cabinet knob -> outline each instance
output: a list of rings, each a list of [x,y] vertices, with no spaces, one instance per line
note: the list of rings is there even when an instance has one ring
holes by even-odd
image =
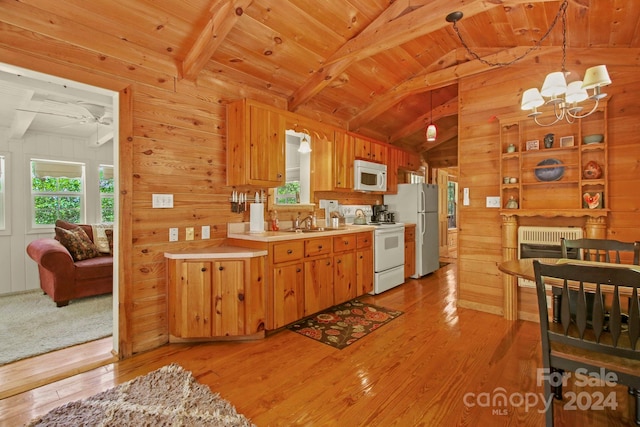
[[[324,247],[321,245],[319,245],[318,248],[320,250]]]
[[[277,176],[277,178],[282,178],[283,174],[282,176],[282,173],[278,173]]]
[[[331,264],[330,261],[327,261],[326,265],[329,266]]]
[[[217,268],[220,270],[218,271],[222,271],[225,269],[223,268],[225,267],[221,266]]]
[[[296,270],[297,273],[300,273],[301,271],[300,267],[299,269],[298,267]]]
[[[206,272],[207,270],[206,266],[205,268],[204,266],[202,269],[201,267],[201,272]]]
[[[340,258],[337,262],[339,265],[341,262]]]
[[[289,255],[293,253],[292,249],[288,249],[290,250],[287,250],[287,254],[289,254]]]

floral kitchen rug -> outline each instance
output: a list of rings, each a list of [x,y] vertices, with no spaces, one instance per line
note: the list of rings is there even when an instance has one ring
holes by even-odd
[[[356,299],[345,303],[334,306],[324,311],[297,322],[289,326],[290,330],[339,349],[343,349],[396,318],[404,313],[401,311],[393,310],[361,302]]]

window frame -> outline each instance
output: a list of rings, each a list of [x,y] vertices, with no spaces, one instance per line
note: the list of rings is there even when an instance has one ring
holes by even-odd
[[[36,196],[77,196],[80,200],[79,205],[80,213],[80,217],[77,223],[85,223],[86,219],[87,181],[86,180],[87,174],[86,163],[82,162],[66,160],[62,160],[54,158],[27,158],[27,164],[26,171],[28,186],[29,201],[28,205],[29,213],[29,227],[31,232],[40,232],[48,230],[52,230],[55,226],[54,224],[37,224],[35,216],[36,212],[35,203]],[[34,175],[32,174],[33,162],[42,162],[68,164],[73,165],[80,165],[82,172],[80,178],[82,190],[79,192],[40,192],[34,191],[33,182]]]
[[[11,153],[0,151],[0,212],[1,217],[0,220],[0,235],[11,235],[11,210],[7,208],[7,201],[10,200],[10,188],[9,183],[10,181],[9,176],[11,161],[10,159]]]
[[[112,210],[113,208],[112,216],[115,220],[116,213],[115,200],[115,169],[114,165],[100,164],[98,166],[98,205],[97,209],[99,221],[102,223],[112,223],[115,221],[105,221],[103,217],[102,205],[103,199],[112,199]],[[100,178],[100,173],[103,168],[112,168],[112,178],[111,176],[113,192],[109,193],[104,193],[101,191]],[[104,171],[103,174],[104,177]]]

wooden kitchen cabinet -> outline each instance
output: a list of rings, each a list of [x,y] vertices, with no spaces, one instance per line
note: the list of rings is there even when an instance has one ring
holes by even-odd
[[[357,235],[356,268],[356,295],[363,295],[373,291],[374,283],[374,270],[373,247],[372,245],[373,237],[372,233],[361,233]]]
[[[303,262],[296,262],[274,267],[272,276],[273,284],[272,288],[273,314],[273,329],[277,329],[304,317],[304,285]]]
[[[264,331],[264,293],[262,276],[264,269],[264,257],[216,260],[184,259],[168,259],[169,285],[169,330],[172,338],[181,339],[227,337],[253,335]]]
[[[269,307],[267,319],[269,329],[277,329],[299,319],[304,316],[304,276],[303,272],[304,240],[293,240],[271,245],[271,252],[273,264],[271,277],[272,281],[267,301]]]
[[[245,99],[228,103],[227,111],[227,186],[239,186],[248,185],[271,188],[283,185],[285,181],[285,147],[286,117],[278,110],[251,100]]]
[[[309,260],[304,262],[304,315],[307,316],[334,305],[333,266],[332,256],[327,256],[320,258]]]
[[[416,250],[415,245],[415,233],[416,227],[414,223],[410,225],[405,225],[404,244],[404,255],[405,259],[404,274],[405,279],[414,275],[415,271],[416,262],[415,255]]]
[[[357,281],[356,259],[357,239],[356,234],[340,235],[333,238],[334,264],[334,303],[337,304],[350,300],[358,296]]]
[[[354,185],[354,146],[355,142],[353,137],[347,133],[342,131],[335,131],[334,152],[334,185],[335,189],[345,189],[352,190]]]
[[[387,146],[381,143],[359,136],[354,135],[354,153],[356,159],[361,159],[379,163],[386,163],[387,159]]]

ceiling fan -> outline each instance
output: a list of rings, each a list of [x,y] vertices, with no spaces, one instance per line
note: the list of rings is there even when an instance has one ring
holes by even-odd
[[[105,106],[82,101],[75,102],[62,102],[46,100],[38,110],[16,109],[19,111],[56,116],[77,120],[77,124],[92,124],[110,126],[113,124],[113,115]]]

